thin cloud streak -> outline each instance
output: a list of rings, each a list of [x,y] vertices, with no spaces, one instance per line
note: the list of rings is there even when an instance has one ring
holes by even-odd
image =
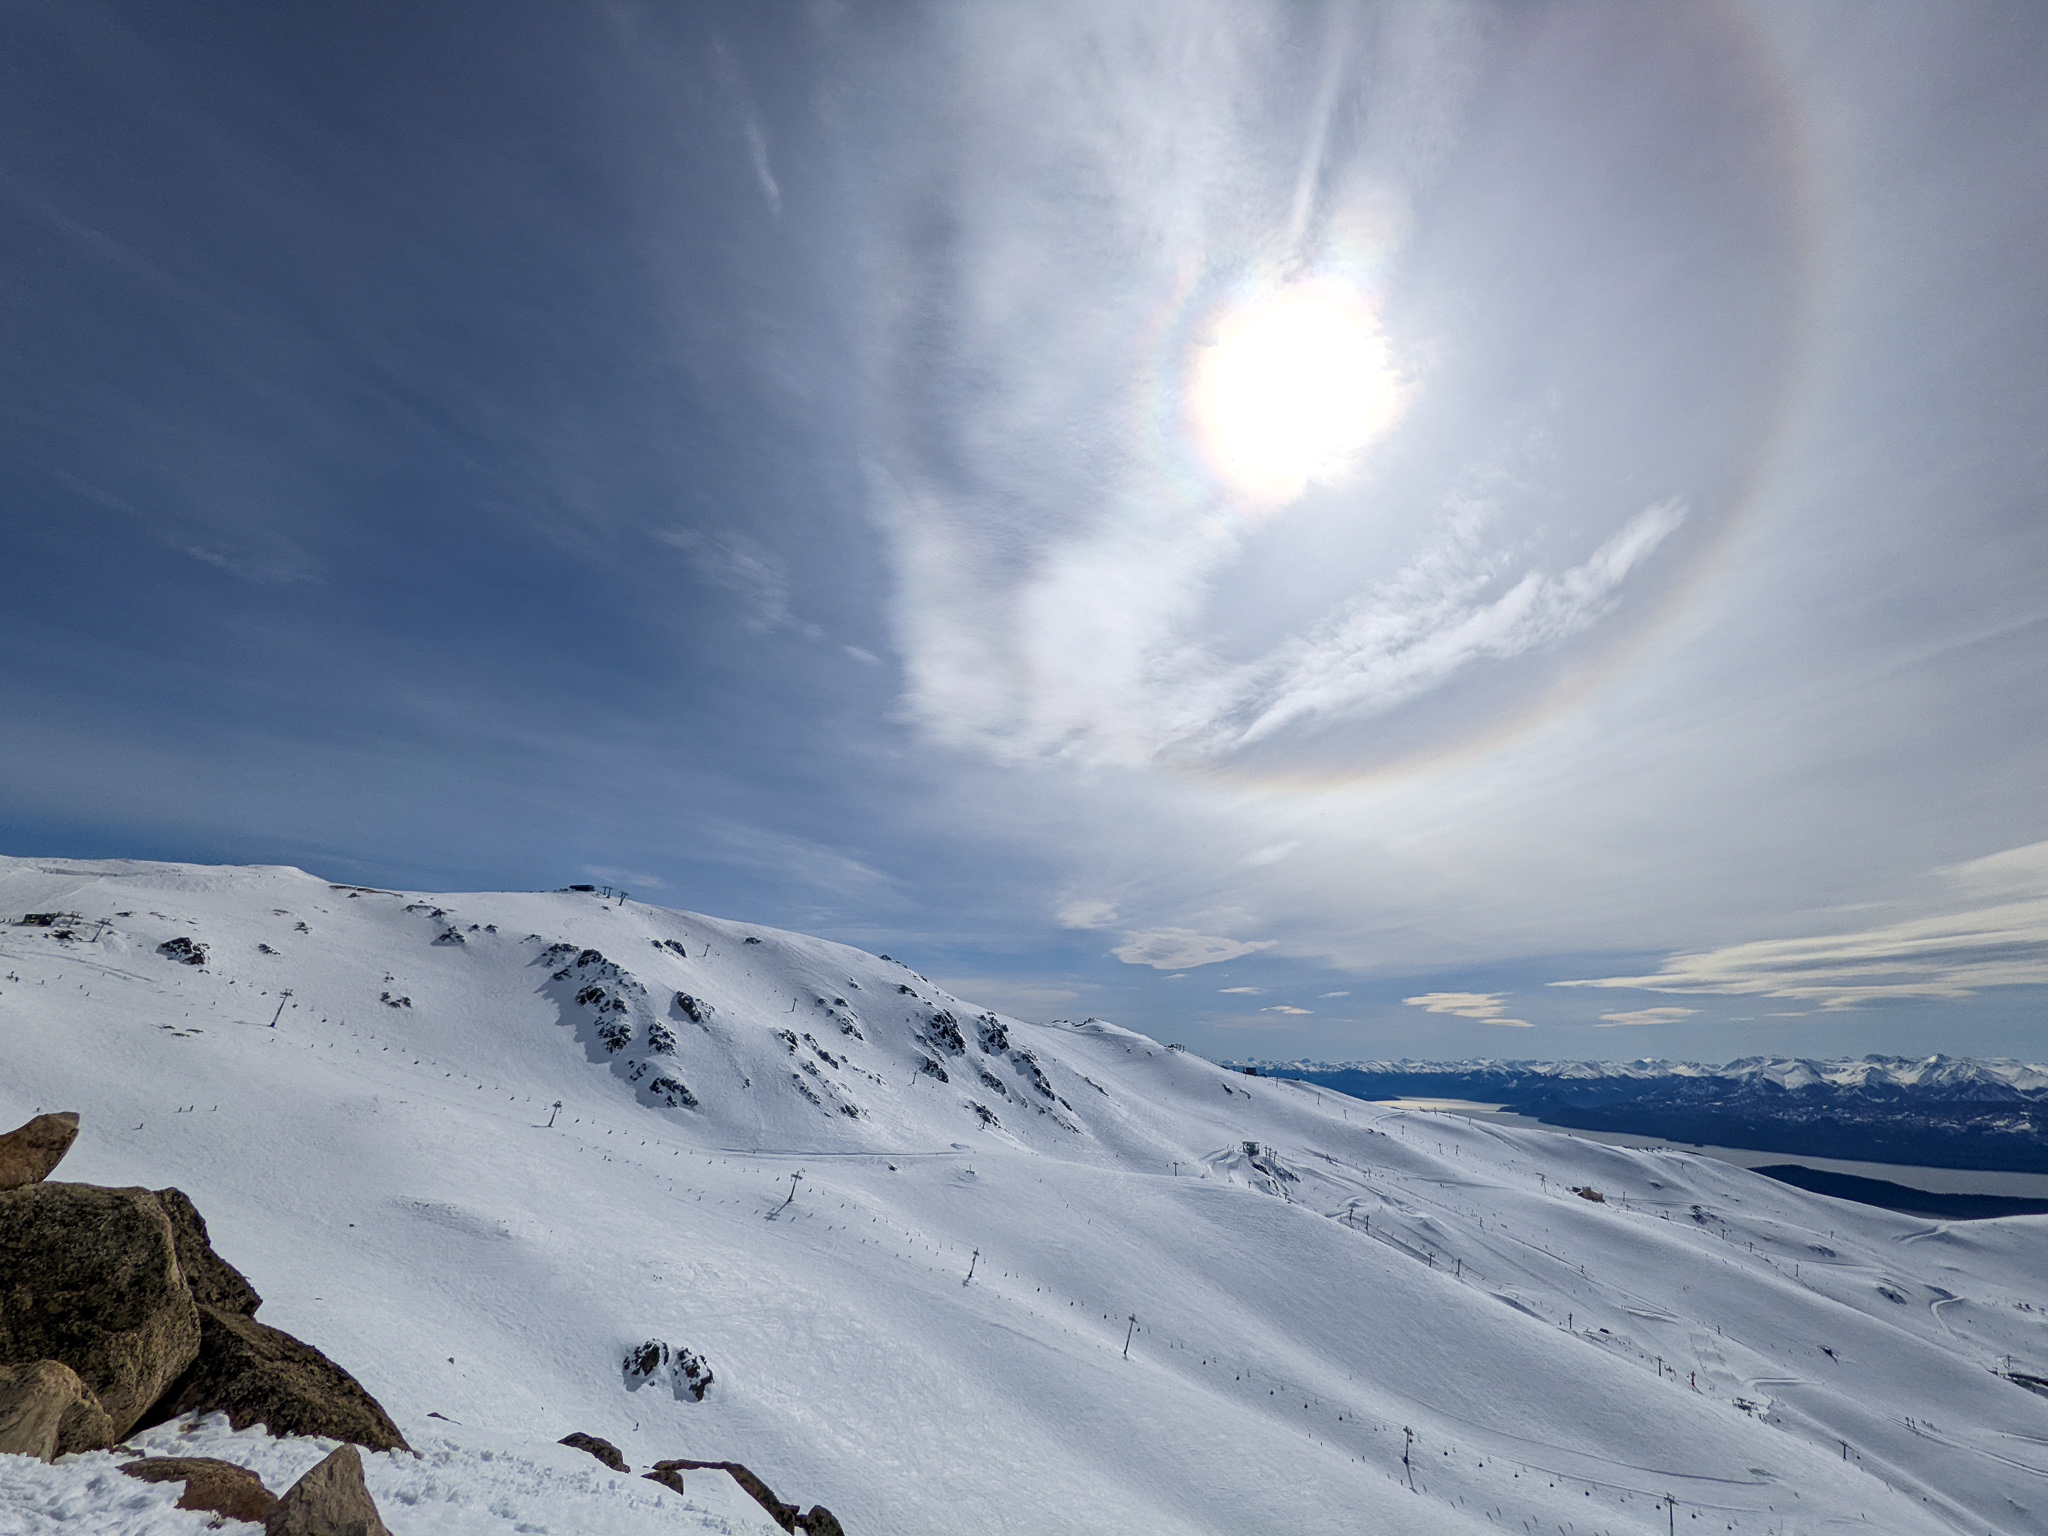
[[[1671,957],[1655,974],[1556,981],[1555,986],[1643,990],[1675,995],[1757,996],[1811,1002],[1822,1012],[1840,1012],[1887,1001],[1965,999],[1987,988],[2048,985],[2048,841],[1950,868],[1942,873],[1957,888],[1950,910],[1863,929],[1806,938],[1756,941]],[[1955,902],[1995,895],[2018,897],[1985,905],[1957,906]]]
[[[1422,1008],[1429,1013],[1449,1015],[1487,1024],[1515,1027],[1533,1027],[1529,1021],[1505,1016],[1504,993],[1433,992],[1403,999],[1405,1004]]]
[[[1162,971],[1190,969],[1236,959],[1274,946],[1275,941],[1246,942],[1206,935],[1185,928],[1161,928],[1127,933],[1123,942],[1111,952],[1126,964],[1149,966]]]

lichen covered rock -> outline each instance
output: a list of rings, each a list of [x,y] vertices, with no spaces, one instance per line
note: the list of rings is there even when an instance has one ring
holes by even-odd
[[[199,1315],[177,1260],[172,1222],[152,1191],[43,1182],[0,1193],[0,1364],[18,1365],[53,1359],[71,1368],[94,1393],[110,1421],[115,1439],[125,1436],[198,1355],[200,1341]]]

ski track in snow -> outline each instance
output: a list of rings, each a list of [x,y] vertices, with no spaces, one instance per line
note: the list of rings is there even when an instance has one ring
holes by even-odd
[[[69,912],[78,922],[0,927],[0,1120],[77,1108],[85,1123],[61,1177],[186,1190],[266,1301],[262,1317],[331,1353],[378,1395],[422,1454],[364,1458],[395,1534],[775,1530],[722,1473],[687,1473],[683,1498],[551,1443],[573,1429],[608,1437],[641,1469],[664,1457],[745,1461],[788,1500],[829,1505],[856,1536],[1051,1532],[1308,1536],[1344,1532],[2028,1532],[2048,1530],[2048,1401],[2000,1372],[2048,1376],[2048,1217],[1938,1223],[1811,1195],[1712,1160],[1374,1106],[1296,1082],[1243,1077],[1106,1023],[1025,1023],[955,999],[905,966],[819,939],[580,893],[419,895],[333,885],[293,869],[0,859],[0,919]],[[0,1530],[153,1534],[206,1528],[100,1454],[49,1466],[0,1457]],[[242,1461],[280,1490],[327,1447],[228,1430],[220,1418],[154,1429],[135,1443]],[[700,1403],[664,1377],[629,1387],[621,1359],[647,1338],[706,1356],[716,1381]],[[157,951],[178,936],[205,947],[203,968]]]

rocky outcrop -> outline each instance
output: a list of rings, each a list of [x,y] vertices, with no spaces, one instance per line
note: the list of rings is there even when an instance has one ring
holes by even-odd
[[[212,1249],[204,1218],[181,1190],[106,1189],[82,1184],[26,1182],[0,1192],[0,1366],[27,1367],[50,1361],[77,1374],[85,1395],[60,1412],[55,1453],[103,1447],[135,1430],[190,1412],[225,1411],[237,1430],[260,1423],[274,1434],[321,1435],[379,1449],[408,1448],[387,1413],[351,1375],[310,1345],[252,1318],[262,1299],[243,1275]],[[2,1139],[14,1166],[39,1181],[75,1136],[77,1116],[43,1116]],[[25,1418],[18,1434],[35,1446],[44,1432]],[[38,1376],[38,1405],[61,1390]],[[30,1418],[40,1427],[42,1406]]]
[[[586,1452],[614,1471],[623,1474],[630,1473],[631,1469],[616,1446],[607,1440],[580,1432],[572,1432],[557,1443]]]
[[[281,1499],[265,1523],[266,1536],[390,1536],[365,1483],[360,1455],[354,1445],[343,1445],[304,1475]]]
[[[185,1485],[175,1507],[263,1525],[276,1513],[280,1501],[268,1491],[257,1473],[223,1460],[200,1457],[162,1457],[123,1463],[119,1471],[146,1482],[177,1481]]]
[[[262,1298],[240,1272],[217,1255],[211,1246],[205,1221],[191,1201],[182,1191],[172,1188],[154,1192],[170,1221],[180,1269],[197,1305],[250,1316],[261,1306]]]
[[[94,1394],[71,1368],[54,1359],[13,1366],[0,1365],[0,1452],[27,1455],[48,1462],[59,1454],[106,1447],[113,1443],[112,1426]]]
[[[0,1136],[0,1192],[44,1181],[66,1154],[77,1134],[80,1117],[74,1111],[38,1115],[17,1129]]]
[[[675,1459],[656,1462],[654,1471],[677,1476],[677,1482],[669,1485],[680,1491],[680,1472],[687,1470],[720,1470],[729,1474],[788,1533],[803,1531],[809,1536],[844,1536],[843,1527],[827,1508],[816,1504],[807,1512],[801,1512],[799,1506],[782,1502],[762,1480],[746,1466],[736,1462]]]
[[[91,1389],[111,1423],[113,1439],[125,1436],[197,1356],[200,1343],[199,1315],[178,1263],[171,1221],[155,1195],[147,1191],[44,1182],[0,1192],[0,1364],[19,1365],[50,1359],[70,1367]]]
[[[321,1435],[378,1450],[411,1449],[381,1405],[346,1371],[308,1344],[243,1314],[207,1305],[199,1308],[200,1338],[195,1360],[148,1413],[144,1422],[153,1425],[188,1413],[225,1412],[235,1430],[259,1423],[275,1435]]]
[[[622,1378],[629,1389],[636,1390],[658,1376],[666,1376],[676,1397],[702,1402],[715,1380],[715,1375],[705,1358],[688,1348],[672,1348],[662,1340],[651,1339],[627,1352],[622,1361]]]
[[[183,936],[178,936],[158,944],[156,952],[174,961],[196,967],[204,967],[208,957],[205,946]]]

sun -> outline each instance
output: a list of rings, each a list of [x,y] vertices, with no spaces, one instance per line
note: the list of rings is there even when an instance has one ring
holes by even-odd
[[[1197,348],[1188,380],[1191,425],[1205,459],[1242,501],[1271,509],[1298,499],[1310,483],[1337,478],[1350,469],[1361,452],[1395,424],[1404,402],[1404,385],[1374,311],[1354,293],[1326,282],[1303,282],[1237,305],[1215,326],[1213,343]]]

